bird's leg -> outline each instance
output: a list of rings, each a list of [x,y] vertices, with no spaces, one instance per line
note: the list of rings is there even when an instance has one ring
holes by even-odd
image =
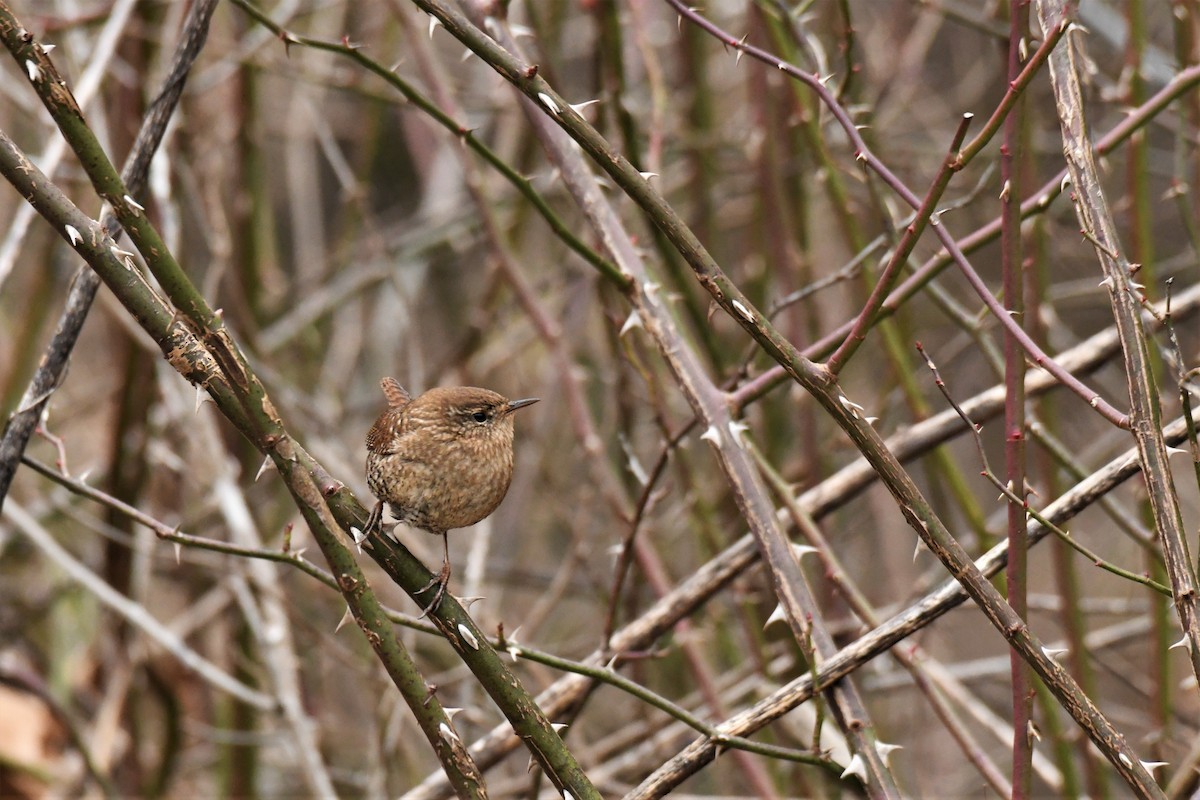
[[[416,593],[422,593],[437,585],[437,590],[432,601],[424,609],[421,617],[425,617],[437,607],[445,594],[451,573],[451,567],[448,550],[448,532],[442,531],[444,550],[444,557],[441,569],[437,575],[425,586]]]
[[[369,536],[377,526],[382,534],[382,520],[384,504],[382,501],[377,501],[370,513],[363,532],[364,537]]]

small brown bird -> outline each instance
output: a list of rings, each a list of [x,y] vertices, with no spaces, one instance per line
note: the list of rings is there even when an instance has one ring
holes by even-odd
[[[440,573],[421,592],[438,585],[437,591],[424,613],[434,610],[444,595],[450,575],[447,530],[471,526],[491,514],[505,497],[511,481],[513,466],[514,411],[539,401],[533,398],[510,401],[494,391],[471,387],[433,388],[413,399],[394,378],[380,380],[388,405],[367,434],[366,478],[370,489],[378,499],[367,523],[367,534],[381,523],[384,502],[399,521],[443,537],[444,559]]]

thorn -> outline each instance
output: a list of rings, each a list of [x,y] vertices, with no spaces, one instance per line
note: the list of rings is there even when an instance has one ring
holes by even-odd
[[[353,615],[349,606],[347,605],[345,612],[337,624],[334,633],[338,633],[347,623],[353,621]]]
[[[428,29],[428,34],[431,40],[435,30],[437,26],[441,25],[441,20],[435,16],[431,15],[429,20]]]
[[[749,322],[754,323],[755,321],[755,317],[748,307],[737,299],[734,299],[730,302],[739,315]]]
[[[658,305],[658,293],[661,287],[658,283],[651,281],[646,281],[643,285],[643,291],[649,304],[654,305]]]
[[[786,622],[786,617],[782,605],[783,604],[778,604],[764,624],[764,630],[774,623],[779,622]]]
[[[1186,647],[1189,645],[1189,638],[1185,633],[1181,638],[1181,639],[1169,646],[1168,649],[1169,650]]]
[[[26,60],[24,63],[30,82],[37,82],[41,77],[41,71],[38,65],[32,60]]]
[[[749,430],[749,426],[745,422],[731,420],[728,424],[729,431],[734,442],[740,444],[744,443],[744,434]]]
[[[714,445],[719,447],[721,443],[718,428],[714,425],[710,425],[703,434],[700,435],[700,439],[708,441]]]
[[[266,471],[273,466],[273,462],[270,456],[266,456],[254,478],[254,482],[258,481]]]
[[[136,200],[128,194],[124,194],[123,198],[127,205],[139,211],[143,211],[145,210],[143,206],[139,204]]]
[[[846,410],[850,412],[855,419],[862,419],[865,408],[862,406],[849,400],[845,395],[839,395],[838,400]]]
[[[1050,648],[1043,645],[1042,650],[1044,655],[1053,660],[1057,661],[1059,656],[1067,653],[1070,651],[1065,648]]]
[[[175,559],[178,567],[181,562],[182,544],[178,541],[173,542]]]
[[[648,182],[653,178],[660,177],[658,173],[646,171],[639,172],[639,174],[643,179]]]
[[[455,716],[463,711],[463,709],[458,707],[449,707],[443,706],[443,711],[446,715],[448,719],[452,721]]]
[[[570,108],[576,113],[582,115],[583,110],[590,106],[602,102],[598,99],[594,99],[575,104],[570,104]]]
[[[537,96],[540,101],[552,115],[558,115],[561,111],[554,99],[546,93],[539,92]]]
[[[1161,761],[1140,761],[1141,766],[1149,772],[1153,772],[1153,770],[1169,765],[1169,762]]]
[[[619,331],[619,337],[623,337],[629,331],[636,327],[644,327],[642,321],[641,316],[635,308],[629,315]]]
[[[1111,291],[1114,289],[1114,283],[1110,275],[1099,282],[1099,286],[1104,287]]]
[[[861,755],[855,753],[848,765],[842,773],[840,777],[843,779],[850,775],[855,775],[864,783],[866,783],[866,774],[864,761]]]
[[[804,555],[820,553],[818,549],[808,545],[793,543],[792,545],[792,549],[797,559],[801,559]]]
[[[461,740],[445,722],[439,724],[439,733],[444,740],[451,741],[459,741]]]
[[[886,743],[877,739],[874,746],[884,763],[888,765],[891,754],[896,750],[905,749],[900,745]]]
[[[82,237],[78,229],[72,225],[65,225],[65,231],[72,246],[76,246],[82,242]]]
[[[515,663],[521,654],[521,648],[516,640],[516,636],[520,629],[519,625],[512,633],[508,634],[505,640],[505,650]]]
[[[205,397],[204,391],[202,385],[197,384],[196,389],[196,396],[194,413],[198,414]]]
[[[474,650],[479,650],[479,644],[477,639],[469,628],[464,624],[460,623],[458,626],[458,632],[465,642]]]

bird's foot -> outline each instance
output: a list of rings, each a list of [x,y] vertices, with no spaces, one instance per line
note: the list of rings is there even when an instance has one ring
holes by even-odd
[[[369,515],[363,531],[364,538],[370,535],[375,529],[379,529],[382,533],[382,520],[384,504],[381,500],[376,502]]]
[[[427,584],[415,593],[419,595],[436,586],[437,588],[432,601],[423,609],[422,613],[418,619],[424,618],[436,609],[447,592],[447,587],[450,576],[450,565],[448,561],[443,563],[442,567],[438,574]]]

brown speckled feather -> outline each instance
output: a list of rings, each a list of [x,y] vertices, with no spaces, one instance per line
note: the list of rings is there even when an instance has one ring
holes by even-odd
[[[533,399],[510,401],[493,391],[471,387],[434,388],[413,399],[393,378],[385,378],[380,382],[388,404],[367,434],[366,480],[379,501],[367,529],[381,522],[384,503],[400,521],[443,537],[444,555],[442,570],[428,588],[439,587],[427,611],[437,606],[449,580],[450,568],[446,531],[475,524],[493,512],[507,494],[513,471],[514,411],[537,400]]]

